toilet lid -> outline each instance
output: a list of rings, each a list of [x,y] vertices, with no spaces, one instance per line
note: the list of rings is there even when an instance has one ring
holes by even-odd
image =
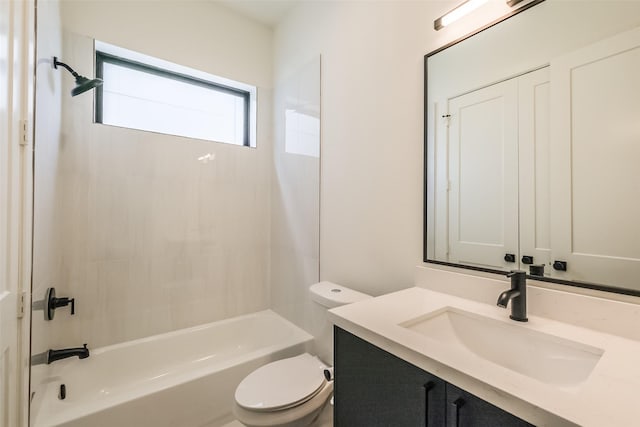
[[[247,376],[239,385],[236,390],[235,399],[240,406],[250,410],[259,411],[274,411],[296,406],[309,400],[321,389],[325,382],[323,370],[327,367],[317,358],[306,353],[298,356],[273,362],[259,368]]]

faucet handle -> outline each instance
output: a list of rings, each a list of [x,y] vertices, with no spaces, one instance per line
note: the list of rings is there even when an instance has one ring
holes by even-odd
[[[53,320],[55,314],[55,310],[58,308],[65,307],[71,304],[71,309],[70,314],[73,315],[75,314],[75,298],[63,297],[57,298],[55,288],[51,287],[46,290],[44,304],[45,320]]]

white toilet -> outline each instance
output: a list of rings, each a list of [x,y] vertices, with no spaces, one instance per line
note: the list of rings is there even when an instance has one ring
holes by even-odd
[[[312,425],[328,402],[333,393],[333,378],[325,378],[325,370],[331,369],[317,357],[304,352],[304,354],[270,363],[259,368],[247,376],[238,386],[235,393],[234,413],[238,421],[249,427],[306,427]],[[319,353],[324,354],[327,362],[332,363],[332,325],[326,318],[326,309],[371,298],[371,296],[328,282],[321,282],[310,286],[311,299],[316,303],[316,310],[321,307],[323,314],[320,319],[316,315],[314,322],[323,324],[313,325]]]

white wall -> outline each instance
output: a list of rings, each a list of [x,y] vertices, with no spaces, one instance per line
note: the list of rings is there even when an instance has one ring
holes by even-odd
[[[423,55],[433,49],[433,19],[444,3],[404,2],[305,2],[299,5],[276,30],[274,63],[276,80],[291,73],[303,61],[313,55],[322,54],[322,149],[321,172],[320,277],[375,295],[400,289],[412,285],[414,267],[422,260],[423,123]]]
[[[276,29],[274,45],[274,71],[276,80],[288,74],[302,59],[314,54],[322,54],[322,150],[321,185],[320,279],[333,281],[375,296],[413,285],[414,267],[422,263],[423,219],[423,61],[424,55],[492,21],[508,10],[503,1],[494,0],[481,9],[440,31],[433,30],[433,21],[456,5],[458,1],[420,1],[304,2],[297,6]],[[620,7],[624,2],[592,2],[595,8]],[[571,2],[575,19],[580,20],[581,2]],[[561,0],[547,0],[556,3],[568,3]]]
[[[42,247],[51,247],[56,256],[33,284],[40,294],[49,285],[55,285],[59,296],[76,297],[77,316],[69,316],[68,309],[59,309],[53,322],[42,322],[40,313],[34,316],[34,328],[42,328],[49,342],[34,340],[34,352],[86,343],[93,348],[269,308],[269,199],[271,147],[272,30],[211,2],[150,2],[64,1],[60,4],[65,41],[56,54],[82,74],[92,74],[92,42],[93,38],[258,87],[258,136],[256,149],[106,126],[92,123],[92,93],[69,97],[73,79],[63,70],[41,70],[37,81],[62,80],[61,104],[50,108],[63,124],[55,123],[47,132],[52,140],[51,153],[56,170],[46,177],[36,168],[36,195],[44,200],[36,208],[36,229],[41,231]],[[215,154],[215,160],[204,165],[196,159],[207,153]],[[50,189],[51,183],[42,182],[51,178],[62,185]]]
[[[423,130],[422,119],[423,87],[423,55],[434,48],[430,46],[434,10],[448,3],[416,2],[339,1],[335,2],[301,2],[276,29],[274,44],[274,70],[277,100],[291,76],[311,58],[321,56],[321,141],[320,182],[320,280],[329,280],[372,295],[378,295],[412,286],[415,266],[422,260],[422,181]],[[332,359],[332,330],[326,319],[326,312],[311,301],[308,290],[309,284],[301,274],[275,275],[280,248],[274,247],[272,259],[272,307],[279,313],[306,329],[316,337],[315,352],[328,364]],[[289,174],[277,173],[280,166],[276,161],[274,184],[273,213],[278,203],[277,192],[302,182],[308,184],[314,172],[312,168],[287,169]],[[294,230],[294,239],[311,239],[311,234]],[[283,228],[273,227],[274,243]],[[304,199],[295,199],[290,191],[289,199],[304,204]],[[280,143],[277,131],[275,145]]]
[[[86,1],[62,0],[63,25],[66,30],[96,38],[109,43],[214,74],[268,89],[272,87],[272,32],[271,28],[244,17],[214,2],[170,0],[166,1],[121,1],[99,0]]]

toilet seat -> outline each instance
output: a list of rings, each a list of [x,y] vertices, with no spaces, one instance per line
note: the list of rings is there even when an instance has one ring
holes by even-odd
[[[316,357],[305,353],[298,356],[273,362],[263,366],[254,371],[245,378],[236,389],[235,396],[236,403],[241,407],[248,410],[258,412],[271,412],[285,410],[305,403],[318,394],[326,384],[323,372],[327,367]]]

